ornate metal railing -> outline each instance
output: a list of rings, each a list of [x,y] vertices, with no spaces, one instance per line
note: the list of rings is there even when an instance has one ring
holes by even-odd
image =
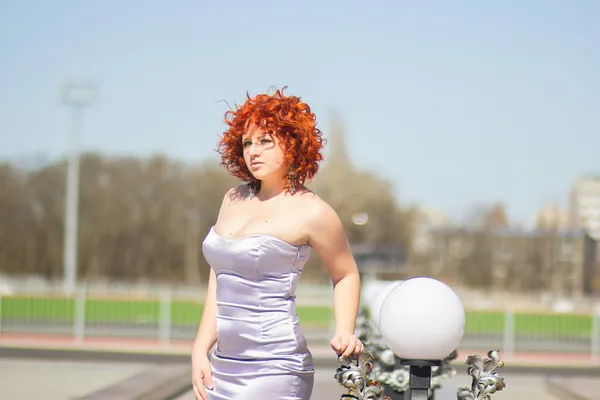
[[[357,330],[360,338],[365,345],[365,350],[360,356],[337,360],[342,364],[336,371],[335,378],[342,386],[348,390],[347,394],[342,395],[342,399],[371,400],[385,399],[389,400],[400,399],[408,399],[411,392],[411,373],[410,366],[402,365],[402,361],[386,346],[382,338],[371,327],[366,310],[362,309],[359,315]],[[468,375],[472,378],[471,387],[460,387],[457,392],[457,400],[490,400],[490,395],[505,388],[504,378],[498,375],[495,370],[503,367],[498,350],[489,350],[487,359],[475,354],[468,356],[466,362]],[[442,387],[443,380],[456,375],[456,370],[450,363],[457,358],[456,350],[438,365],[431,368],[430,383],[427,398],[431,400],[435,399],[435,391]]]
[[[335,378],[344,388],[348,389],[348,393],[341,396],[342,399],[370,400],[386,399],[391,400],[390,396],[385,395],[381,383],[372,378],[374,357],[369,351],[365,351],[359,356],[339,360],[343,365],[336,370]],[[487,359],[475,354],[470,356],[466,360],[467,372],[472,378],[471,387],[462,387],[457,390],[457,400],[490,400],[490,395],[505,388],[504,378],[493,372],[504,365],[497,350],[490,350]],[[403,385],[398,393],[407,393],[410,386],[409,381],[405,386]]]

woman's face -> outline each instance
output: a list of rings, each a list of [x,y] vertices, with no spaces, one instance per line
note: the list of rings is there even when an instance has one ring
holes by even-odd
[[[246,165],[248,169],[256,179],[261,180],[276,178],[282,179],[285,174],[284,161],[284,151],[283,144],[275,135],[271,135],[258,128],[251,126],[242,138],[243,154]]]

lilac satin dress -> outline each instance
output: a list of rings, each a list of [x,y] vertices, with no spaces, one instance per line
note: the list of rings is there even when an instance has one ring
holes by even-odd
[[[312,250],[308,245],[295,246],[269,235],[257,235],[234,239],[222,238],[211,228],[203,243],[204,256],[216,274],[217,331],[218,339],[211,361],[214,389],[207,390],[210,400],[251,399],[288,400],[309,400],[312,392],[314,380],[314,370],[313,359],[299,325],[295,307],[295,290],[304,266]]]

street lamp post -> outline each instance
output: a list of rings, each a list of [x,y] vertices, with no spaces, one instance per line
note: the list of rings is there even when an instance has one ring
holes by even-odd
[[[75,289],[77,261],[78,204],[79,190],[79,143],[82,127],[82,112],[84,107],[91,106],[97,98],[98,92],[94,83],[80,81],[68,81],[60,87],[60,99],[62,104],[71,108],[71,116],[72,120],[69,157],[68,159],[67,182],[65,212],[64,246],[63,260],[64,276],[64,293],[69,296],[73,294]]]
[[[378,330],[385,345],[373,347],[372,343],[366,343],[366,350],[358,357],[338,360],[344,364],[338,369],[335,377],[342,386],[348,389],[348,395],[358,400],[367,400],[391,399],[384,392],[379,379],[390,372],[381,373],[381,367],[377,365],[377,360],[392,365],[394,356],[399,359],[401,367],[395,370],[401,378],[395,377],[394,384],[401,384],[405,399],[418,400],[431,400],[433,396],[431,389],[437,383],[434,378],[443,378],[447,372],[454,373],[448,369],[448,361],[455,357],[455,351],[463,336],[465,319],[464,309],[460,300],[453,290],[439,281],[429,278],[412,278],[394,286],[381,303],[380,322],[373,330]],[[505,388],[504,379],[493,372],[504,365],[497,350],[490,350],[486,359],[474,354],[467,358],[468,374],[473,378],[470,387],[458,388],[457,400],[489,399],[490,395]]]
[[[378,295],[368,306],[374,312],[369,312],[367,307],[361,307],[357,320],[357,334],[361,341],[365,344],[365,348],[373,357],[370,375],[371,380],[376,381],[382,386],[383,394],[390,400],[406,400],[410,393],[410,366],[404,365],[403,360],[394,354],[386,344],[377,328],[378,315],[375,311],[382,301]],[[436,400],[436,391],[443,386],[443,380],[456,376],[456,370],[451,364],[457,357],[458,352],[454,351],[441,361],[440,365],[432,368],[431,379],[429,390],[429,400]],[[387,286],[395,286],[399,282],[391,282]],[[389,287],[381,290],[389,293]],[[369,288],[373,290],[377,288]],[[365,294],[369,291],[365,290]]]

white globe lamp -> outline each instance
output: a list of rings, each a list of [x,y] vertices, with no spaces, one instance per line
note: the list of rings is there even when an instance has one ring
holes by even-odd
[[[370,313],[370,317],[373,324],[376,329],[379,329],[382,312],[382,308],[387,297],[397,286],[403,282],[401,279],[397,281],[390,281],[381,286],[377,287],[377,291],[372,294],[372,300],[368,302]]]
[[[447,285],[435,279],[426,277],[416,277],[404,281],[392,289],[387,295],[380,310],[379,325],[380,332],[386,344],[394,354],[400,358],[402,364],[410,366],[410,387],[412,399],[427,399],[431,381],[431,367],[441,366],[442,360],[457,348],[464,334],[465,314],[463,305],[457,294]]]
[[[379,323],[380,332],[389,348],[399,357],[403,359],[428,360],[441,360],[450,354],[459,344],[464,334],[465,314],[463,305],[457,294],[447,285],[435,279],[426,277],[418,277],[409,279],[394,287],[387,295],[380,310],[381,317]]]
[[[383,288],[389,284],[389,281],[373,280],[367,280],[363,285],[361,289],[361,301],[362,305],[368,308],[373,301],[373,300],[381,290]]]

